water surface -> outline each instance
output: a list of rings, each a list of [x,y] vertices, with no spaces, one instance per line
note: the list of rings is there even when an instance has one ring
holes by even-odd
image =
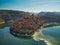
[[[60,45],[60,26],[53,26],[55,27],[50,27],[42,29],[40,32],[36,32],[33,37],[34,38],[28,39],[26,39],[18,38],[10,34],[10,32],[9,27],[7,27],[0,29],[0,45]]]

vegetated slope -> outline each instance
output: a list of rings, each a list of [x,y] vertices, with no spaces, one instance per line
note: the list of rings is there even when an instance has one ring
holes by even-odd
[[[44,22],[60,22],[60,14],[57,14],[53,12],[39,12],[41,13],[37,14],[38,15],[42,17],[42,18],[39,19],[43,20],[47,20]]]
[[[20,18],[25,16],[26,15],[30,15],[30,13],[22,11],[18,11],[12,10],[0,10],[0,18],[1,18],[6,22],[13,21]]]
[[[31,15],[32,13],[22,11],[10,10],[0,10],[0,19],[1,17],[3,21],[4,20],[6,22],[12,22],[16,20],[17,19],[19,19],[27,15]],[[47,22],[60,22],[60,16],[59,12],[41,12],[35,15],[39,16],[40,20],[45,20]]]

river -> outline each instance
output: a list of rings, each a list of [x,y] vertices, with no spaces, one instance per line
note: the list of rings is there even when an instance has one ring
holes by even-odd
[[[11,34],[10,35],[10,31],[9,28],[11,27],[9,27],[1,28],[0,31],[0,45],[60,45],[60,26],[55,26],[53,27],[49,27],[41,29],[40,31],[35,33],[33,36],[33,38],[29,39],[24,39],[26,38],[22,39],[24,38],[18,38],[14,36]]]

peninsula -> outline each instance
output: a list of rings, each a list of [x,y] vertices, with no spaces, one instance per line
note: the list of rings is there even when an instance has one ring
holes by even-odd
[[[17,20],[11,25],[10,30],[11,34],[18,36],[32,36],[33,35],[36,30],[37,32],[39,28],[40,29],[43,24],[43,21],[40,21],[38,16],[33,15],[29,15],[27,16],[26,16],[18,20]]]

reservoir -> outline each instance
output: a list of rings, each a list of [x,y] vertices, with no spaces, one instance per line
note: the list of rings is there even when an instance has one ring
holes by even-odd
[[[11,34],[10,35],[10,31],[9,28],[11,27],[8,27],[0,28],[0,45],[60,45],[60,26],[52,26],[54,27],[49,27],[41,29],[39,32],[37,32],[35,36],[32,37],[34,38],[27,38],[29,37],[25,38],[20,38],[16,37]]]

